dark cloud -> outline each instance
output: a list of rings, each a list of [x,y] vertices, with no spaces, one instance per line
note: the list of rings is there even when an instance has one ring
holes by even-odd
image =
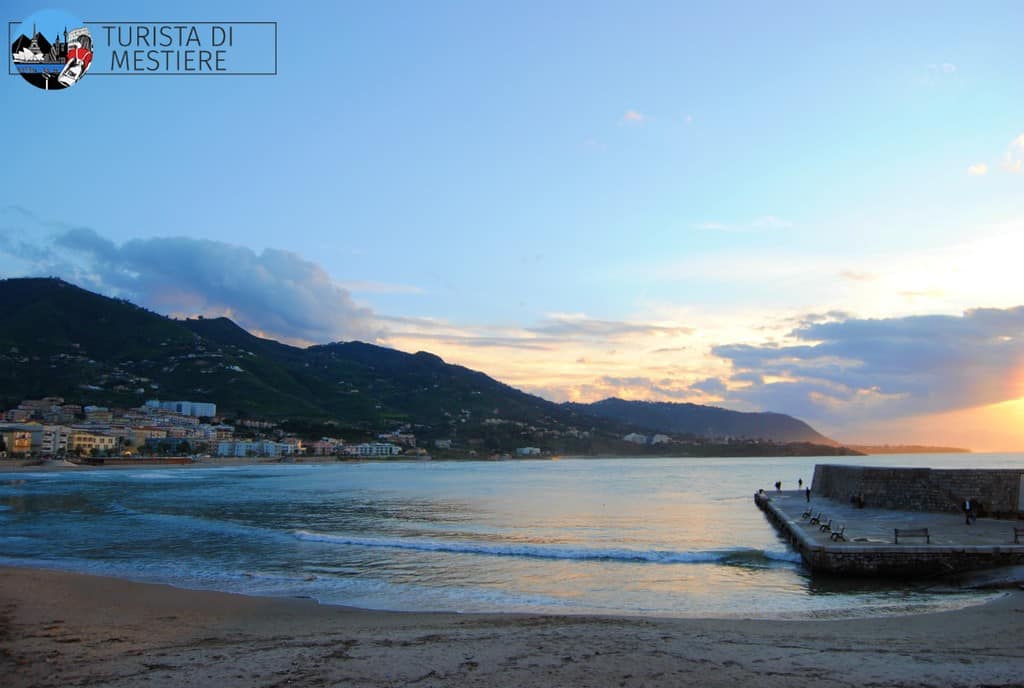
[[[123,297],[160,312],[228,316],[247,329],[278,338],[319,343],[342,339],[376,340],[384,331],[375,313],[354,303],[348,291],[338,286],[319,266],[291,252],[269,248],[258,253],[249,248],[216,241],[181,237],[134,239],[119,245],[91,229],[43,222],[20,208],[5,208],[0,217],[0,251],[26,264],[29,274],[57,275],[98,292]]]
[[[730,361],[737,373],[732,380],[752,382],[750,386],[730,391],[728,398],[765,408],[781,410],[810,418],[839,419],[852,416],[878,418],[967,408],[1018,398],[1024,393],[1024,306],[1007,309],[972,309],[959,316],[918,316],[884,319],[853,319],[808,322],[790,333],[795,340],[808,343],[785,346],[730,345],[714,347],[711,352]]]
[[[721,380],[717,378],[708,378],[692,384],[691,383],[690,388],[714,396],[723,396],[727,391],[725,383]]]

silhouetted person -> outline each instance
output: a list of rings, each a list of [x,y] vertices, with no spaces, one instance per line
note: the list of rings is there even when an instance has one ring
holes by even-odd
[[[803,484],[802,478],[801,478],[799,479],[798,480],[798,489],[801,488],[802,488]]]
[[[965,524],[970,525],[972,520],[973,510],[973,506],[970,499],[965,499],[962,505],[962,508],[965,514]]]
[[[809,504],[810,501],[811,493],[811,489],[812,488],[808,487],[805,490],[805,494],[806,500]]]
[[[777,491],[781,491],[781,481],[776,481],[775,486],[775,487]]]

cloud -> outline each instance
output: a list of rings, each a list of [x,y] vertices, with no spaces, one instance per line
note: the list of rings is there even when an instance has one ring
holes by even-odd
[[[988,170],[988,165],[984,163],[978,163],[969,166],[967,170],[968,175],[973,176],[983,176],[987,174]]]
[[[701,381],[691,384],[689,388],[707,393],[712,396],[723,396],[727,393],[727,388],[724,382],[717,378],[708,378]]]
[[[630,335],[667,335],[674,336],[689,335],[695,332],[692,328],[674,325],[593,319],[583,314],[552,314],[543,320],[541,324],[527,329],[527,331],[542,335],[566,338],[613,338]]]
[[[690,125],[694,122],[694,118],[691,114],[687,114],[684,118],[684,122],[686,125]]]
[[[393,283],[373,281],[365,281],[355,280],[353,281],[338,281],[337,285],[352,292],[359,293],[390,294],[421,294],[425,292],[421,287],[397,283]]]
[[[630,109],[625,112],[621,119],[621,123],[625,124],[640,125],[644,124],[649,118],[637,110]]]
[[[1009,172],[1015,174],[1024,174],[1024,134],[1022,134],[1011,141],[1004,156],[1004,169]]]
[[[840,422],[854,418],[881,418],[964,409],[1016,399],[1024,395],[1024,306],[1005,309],[971,309],[958,316],[936,315],[878,319],[852,319],[804,324],[791,332],[789,345],[755,345],[741,344],[713,347],[712,353],[730,362],[734,371],[733,381],[750,382],[746,387],[731,389],[727,398],[762,408],[776,408],[808,418]]]
[[[32,216],[5,209],[0,225],[0,251],[24,264],[24,274],[57,275],[100,293],[122,297],[152,309],[173,315],[229,316],[245,328],[288,341],[321,343],[341,339],[375,340],[383,331],[375,313],[355,303],[346,289],[334,282],[320,266],[294,253],[276,249],[266,249],[258,253],[246,247],[217,241],[181,237],[134,239],[119,245],[91,229],[43,222]],[[12,242],[12,230],[34,238],[32,242]]]
[[[746,223],[725,223],[713,221],[700,223],[693,226],[697,229],[711,231],[736,232],[743,232],[767,230],[784,229],[790,228],[795,225],[791,222],[775,216],[768,215],[758,217]]]
[[[864,282],[874,280],[875,276],[868,272],[860,272],[852,270],[843,270],[838,274],[845,279],[857,282]]]

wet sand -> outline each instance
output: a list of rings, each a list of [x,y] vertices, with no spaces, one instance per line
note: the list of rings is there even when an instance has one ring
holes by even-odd
[[[1024,684],[1024,647],[1019,636],[1024,624],[1024,593],[1014,592],[988,604],[951,612],[857,620],[731,620],[375,612],[317,604],[309,600],[247,597],[43,570],[0,568],[0,683],[8,688],[60,686],[266,686],[515,686],[731,686],[1000,686]]]

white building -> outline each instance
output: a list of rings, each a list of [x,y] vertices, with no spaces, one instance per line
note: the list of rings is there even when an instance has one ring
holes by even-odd
[[[521,447],[516,449],[516,454],[520,456],[535,456],[540,455],[540,449],[536,447]]]
[[[42,436],[42,440],[40,449],[43,455],[54,456],[61,454],[65,454],[68,450],[72,429],[66,426],[43,426]]]
[[[400,454],[402,450],[400,446],[391,443],[371,442],[346,447],[344,451],[346,454],[365,457],[394,456]]]
[[[296,453],[296,448],[293,444],[263,440],[256,440],[252,441],[223,441],[218,443],[217,450],[217,456],[231,456],[238,457],[259,456],[274,457],[291,455]]]
[[[635,433],[631,433],[622,438],[626,441],[631,442],[637,444],[647,444],[648,441],[646,436],[641,434]]]

